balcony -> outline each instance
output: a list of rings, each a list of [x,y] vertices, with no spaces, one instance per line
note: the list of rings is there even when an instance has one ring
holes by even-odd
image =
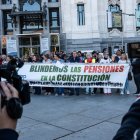
[[[0,5],[0,9],[3,10],[7,10],[12,9],[12,0],[2,0]]]
[[[51,25],[50,29],[50,33],[60,33],[60,26],[52,27]]]
[[[2,5],[8,5],[12,4],[12,0],[2,0]]]

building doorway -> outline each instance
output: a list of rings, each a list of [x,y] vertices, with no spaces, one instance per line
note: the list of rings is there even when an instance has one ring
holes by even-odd
[[[35,48],[31,47],[33,48],[24,47],[22,48],[20,48],[20,57],[32,55],[30,54],[40,54],[37,52],[41,52],[38,50],[40,48]]]
[[[51,33],[50,36],[50,46],[51,50],[50,48],[51,52],[59,52],[60,50],[60,41],[59,34],[57,33]]]
[[[39,55],[40,53],[40,35],[36,35],[30,34],[32,35],[27,35],[23,34],[23,35],[18,36],[19,48],[19,56],[21,57],[25,56],[27,57],[32,54],[36,54]]]

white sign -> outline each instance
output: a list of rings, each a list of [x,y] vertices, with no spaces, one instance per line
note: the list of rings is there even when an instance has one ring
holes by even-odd
[[[45,51],[49,50],[49,39],[47,38],[41,38],[41,53]]]
[[[17,51],[16,40],[7,39],[7,53],[8,55],[17,56]]]
[[[27,63],[20,69],[18,74],[22,76],[23,79],[29,81],[31,87],[32,86],[52,87],[95,87],[118,88],[124,88],[129,69],[129,64],[86,64],[70,63],[58,64],[44,64],[40,63],[36,64]]]

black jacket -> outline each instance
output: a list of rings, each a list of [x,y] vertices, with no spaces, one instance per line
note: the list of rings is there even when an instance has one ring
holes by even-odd
[[[140,128],[140,98],[139,100],[134,103],[133,103],[128,112],[123,118],[122,121],[121,126],[117,133],[113,139],[114,140],[132,140],[134,136],[135,131]]]
[[[137,60],[133,62],[132,65],[133,69],[132,70],[134,74],[140,74],[140,57],[139,59],[135,59]]]
[[[0,140],[18,140],[18,133],[15,131],[11,129],[0,129]]]
[[[73,57],[70,58],[70,63],[77,63],[75,62],[79,63],[80,62],[80,58],[78,57],[75,58]]]

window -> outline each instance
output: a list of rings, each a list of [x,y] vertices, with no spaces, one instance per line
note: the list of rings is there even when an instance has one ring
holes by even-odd
[[[21,27],[21,33],[25,33],[22,31],[31,31],[38,30],[38,31],[43,29],[42,16],[43,15],[37,14],[35,15],[25,15],[20,17]]]
[[[137,11],[138,9],[140,12],[140,2],[137,7],[138,7]]]
[[[2,4],[12,4],[12,0],[2,0]]]
[[[25,46],[29,45],[27,46],[31,45],[35,46],[36,45],[40,45],[40,38],[37,36],[25,36],[27,37],[23,36],[25,37],[19,37],[19,45],[21,46]]]
[[[19,45],[22,46],[27,46],[28,44],[28,47],[31,43],[30,44],[30,40],[31,42],[30,37],[19,37]]]
[[[109,5],[109,11],[112,12],[119,12],[120,10],[120,6],[118,5]]]
[[[77,15],[78,25],[85,25],[85,17],[84,4],[78,4],[77,7]]]
[[[60,25],[59,16],[59,8],[51,8],[50,10],[49,8],[49,12],[50,26],[51,30],[56,30],[56,27],[57,29]]]
[[[48,2],[59,2],[59,0],[48,0]]]
[[[8,15],[11,14],[11,11],[3,11],[3,21],[4,31],[4,35],[7,35],[12,34],[13,30],[13,26],[11,17]]]
[[[121,31],[122,31],[122,11],[120,10],[120,6],[116,4],[117,5],[109,5],[108,10],[108,27],[109,31],[115,28]]]
[[[140,3],[138,3],[136,11],[136,26],[137,30],[140,30]]]

